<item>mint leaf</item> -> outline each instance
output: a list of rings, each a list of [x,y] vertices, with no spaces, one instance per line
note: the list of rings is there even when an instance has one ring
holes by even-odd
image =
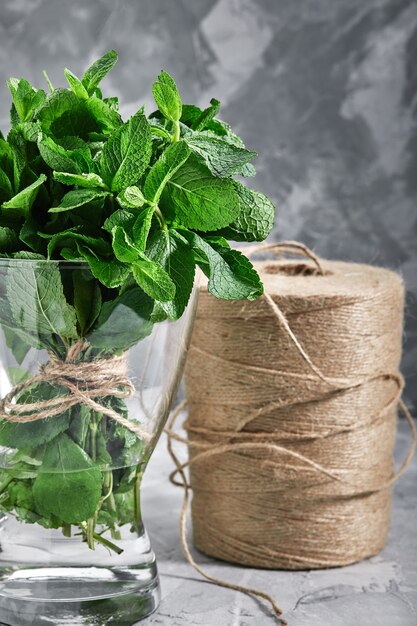
[[[129,209],[142,207],[146,201],[141,190],[136,186],[129,186],[121,193],[117,196],[117,200],[120,205],[124,208]]]
[[[39,225],[33,217],[29,215],[29,217],[27,217],[20,230],[19,235],[20,240],[35,252],[40,253],[44,251],[44,241],[40,238],[38,233],[39,229]]]
[[[110,50],[88,68],[84,74],[82,79],[82,83],[89,94],[92,95],[99,84],[116,63],[118,58],[117,54],[114,50]]]
[[[88,99],[89,95],[86,89],[82,83],[69,69],[64,69],[64,73],[71,89],[76,96],[81,99]]]
[[[17,326],[25,331],[39,336],[55,334],[68,339],[77,338],[76,321],[75,311],[72,306],[67,303],[64,293],[59,270],[57,264],[31,263],[21,263],[18,271],[10,270],[7,275],[7,294],[13,316]]]
[[[7,137],[7,140],[13,152],[13,176],[10,175],[10,181],[13,181],[14,188],[17,192],[23,183],[23,177],[26,170],[27,172],[27,145],[25,140],[23,137],[20,124],[16,128],[12,128]],[[12,193],[9,195],[13,195],[13,191]]]
[[[217,114],[220,108],[220,102],[213,98],[210,102],[210,106],[202,111],[197,105],[184,104],[182,110],[181,122],[190,128],[196,131],[201,131],[206,129]]]
[[[18,125],[17,129],[21,134],[25,141],[33,142],[37,142],[41,128],[39,122],[25,122]]]
[[[68,135],[61,137],[57,140],[60,146],[67,150],[72,151],[79,150],[83,150],[87,153],[89,157],[91,156],[90,149],[90,145],[86,141],[79,137],[72,135]]]
[[[223,228],[233,221],[238,214],[240,209],[239,200],[231,180],[215,178],[205,166],[199,163],[195,158],[190,157],[187,161],[166,184],[161,197],[161,207],[168,211],[173,211],[176,217],[184,226],[201,231],[209,231]]]
[[[172,78],[167,72],[162,71],[158,77],[158,79],[154,84],[152,89],[154,98],[159,110],[165,118],[175,123],[180,120],[182,112],[182,104],[175,81]]]
[[[31,346],[20,335],[10,328],[3,326],[3,331],[5,338],[7,347],[10,349],[14,357],[19,365],[22,363],[28,352]],[[21,381],[14,382],[10,376],[9,376],[13,384],[16,384]],[[8,368],[8,372],[10,375],[10,368]]]
[[[119,111],[119,101],[118,97],[114,96],[114,97],[103,98],[103,102],[105,102],[109,107],[115,111]]]
[[[107,134],[111,133],[123,124],[122,118],[117,111],[104,101],[95,97],[93,97],[88,99],[85,103],[86,108],[97,123],[102,132]]]
[[[88,148],[80,148],[73,150],[66,149],[57,143],[50,137],[42,133],[38,140],[38,148],[43,159],[50,168],[57,171],[75,174],[79,174],[83,172],[89,172],[93,167],[93,163],[91,154]]]
[[[88,137],[88,133],[99,130],[97,123],[86,108],[86,101],[80,99],[71,91],[64,89],[57,89],[48,95],[38,114],[38,120],[44,133],[53,136],[57,139],[68,136],[75,136],[83,138]]]
[[[9,197],[13,195],[13,188],[10,180],[8,176],[0,169],[0,198],[11,198]]]
[[[178,170],[186,161],[190,155],[190,151],[184,141],[180,141],[167,148],[152,167],[149,172],[145,180],[144,187],[144,194],[148,200],[157,204],[158,203],[166,183],[173,177]]]
[[[262,241],[267,238],[273,228],[275,212],[275,208],[271,201],[262,193],[249,189],[237,181],[234,181],[235,190],[239,196],[241,209],[238,215],[235,219],[229,226],[222,230],[222,234],[227,238],[237,241]]]
[[[245,177],[252,177],[256,175],[256,170],[254,166],[250,163],[247,163],[235,173],[237,175]]]
[[[111,234],[115,227],[119,226],[123,227],[126,232],[130,232],[136,218],[136,214],[128,210],[118,209],[109,216],[104,223],[102,228]]]
[[[0,139],[0,170],[7,179],[13,180],[14,164],[14,151],[12,147],[8,142],[1,138]]]
[[[66,185],[77,185],[78,187],[89,188],[105,188],[105,185],[101,177],[94,173],[82,174],[76,174],[65,172],[58,171],[54,171],[53,176],[54,180]]]
[[[29,121],[35,114],[45,101],[46,95],[44,91],[35,89],[26,79],[17,79],[11,78],[8,82],[8,86],[12,96],[14,106],[20,121],[23,122]]]
[[[70,426],[67,433],[77,444],[83,448],[86,448],[87,439],[92,412],[90,408],[82,403],[73,407]]]
[[[195,133],[185,138],[187,145],[205,164],[214,176],[223,177],[229,177],[238,173],[244,165],[257,156],[257,152],[250,152],[244,148],[233,145],[222,139],[211,134],[200,132],[202,133]]]
[[[160,264],[171,278],[175,286],[175,296],[169,301],[160,303],[161,307],[170,318],[177,319],[182,315],[188,303],[194,283],[195,271],[195,266],[193,253],[189,244],[182,237],[178,237],[175,230],[163,230],[154,234],[148,246],[147,253],[150,258]]]
[[[155,299],[164,302],[173,298],[175,293],[175,285],[168,274],[161,266],[158,262],[155,262],[142,252],[141,247],[145,247],[148,230],[146,227],[146,222],[143,222],[140,245],[135,244],[122,227],[117,226],[113,229],[112,234],[113,240],[112,244],[115,255],[118,261],[132,265],[133,274],[136,281],[149,296]]]
[[[232,131],[229,125],[222,121],[213,119],[207,126],[207,134],[211,136],[220,136],[223,141],[225,141],[231,145],[240,148],[245,149],[245,146],[241,138]],[[236,175],[245,176],[252,176],[256,175],[256,171],[254,167],[251,163],[245,163],[240,169],[236,171]]]
[[[40,233],[43,238],[49,239],[48,248],[48,258],[51,258],[56,249],[63,249],[64,247],[75,248],[79,245],[82,245],[91,248],[95,253],[105,255],[111,251],[107,242],[91,234],[80,226],[78,226],[50,235]]]
[[[26,423],[19,423],[6,420],[0,420],[0,445],[7,447],[14,448],[18,447],[24,450],[34,449],[41,445],[50,441],[68,428],[70,417],[68,412],[65,412],[52,418]],[[60,396],[66,393],[65,389],[59,386],[46,383],[40,383],[30,387],[20,394],[17,399],[18,404],[34,403],[38,401],[49,400]]]
[[[204,111],[193,105],[184,105],[183,115],[181,121],[193,130],[206,131],[204,134],[213,137],[217,137],[233,146],[244,149],[246,148],[241,138],[233,132],[228,124],[218,119],[210,118],[209,112],[210,108]],[[254,167],[251,163],[247,163],[234,173],[237,175],[244,176],[253,176],[257,173]],[[207,115],[204,122],[204,126],[199,125],[199,120],[203,119],[207,112]],[[187,136],[191,134],[189,132]]]
[[[220,108],[220,102],[213,98],[210,102],[210,106],[201,112],[197,119],[193,122],[192,128],[197,131],[201,131],[204,130],[217,114]]]
[[[82,337],[94,323],[99,315],[101,310],[102,300],[101,291],[98,283],[87,270],[74,270],[72,273],[74,292],[74,305]]]
[[[15,106],[13,103],[10,110],[10,125],[12,130],[17,126],[20,124],[20,119]]]
[[[137,261],[139,257],[138,252],[133,243],[130,239],[128,235],[125,231],[122,226],[116,226],[112,232],[112,242],[113,250],[117,259],[122,262],[129,263],[133,263]]]
[[[112,352],[120,350],[126,350],[150,334],[153,326],[150,320],[154,302],[140,288],[135,286],[112,300],[103,304],[100,314],[87,338],[93,348]]]
[[[0,308],[0,321],[5,337],[7,346],[11,349],[17,361],[21,363],[30,346],[38,349],[43,349],[45,346],[44,341],[45,337],[41,337],[37,334],[27,332],[22,328],[18,326],[12,312],[9,299],[7,295],[7,279],[1,286],[3,288],[1,295],[2,304]],[[48,348],[51,346],[48,343]],[[15,258],[16,252],[13,256]]]
[[[8,227],[0,226],[0,254],[12,252],[18,245],[18,239],[15,231]]]
[[[182,108],[181,123],[196,131],[201,131],[207,129],[210,125],[213,119],[217,114],[220,108],[220,102],[213,98],[210,102],[210,106],[203,110],[198,106],[191,104],[184,104]]]
[[[135,221],[133,227],[133,240],[136,247],[143,251],[146,249],[146,245],[149,233],[152,225],[152,221],[155,210],[155,207],[151,205],[145,208],[140,212]]]
[[[113,288],[118,287],[123,284],[130,274],[131,270],[129,265],[121,262],[115,258],[104,258],[95,253],[85,245],[79,244],[78,247],[79,252],[82,258],[86,259],[94,276],[108,288]]]
[[[39,190],[39,188],[48,178],[42,173],[36,181],[24,189],[8,201],[3,203],[2,208],[2,213],[8,217],[13,218],[23,218],[27,216],[35,200]]]
[[[140,287],[152,298],[161,302],[165,302],[173,299],[175,295],[175,284],[165,270],[157,263],[152,261],[144,254],[138,250],[138,259],[132,263],[133,276]]]
[[[78,446],[72,439],[65,434],[60,434],[45,449],[42,467],[33,485],[33,495],[38,512],[45,517],[52,515],[70,524],[75,524],[85,521],[94,515],[100,499],[102,490],[102,478],[100,469],[95,465],[83,449]]]
[[[180,122],[186,126],[191,129],[195,129],[195,125],[203,113],[202,109],[196,105],[192,104],[182,104],[182,113],[181,117]],[[202,130],[201,128],[197,130]]]
[[[152,144],[150,127],[143,113],[139,112],[112,134],[103,149],[100,161],[101,176],[109,188],[114,192],[120,192],[138,181],[148,164],[151,156],[151,148]]]
[[[49,213],[60,213],[72,210],[98,200],[103,201],[109,194],[109,192],[95,189],[77,189],[67,193],[62,199],[60,205],[49,209]]]
[[[235,300],[246,299],[253,300],[263,294],[263,286],[257,273],[248,259],[238,251],[228,249],[222,246],[211,244],[195,233],[181,229],[179,233],[191,244],[193,248],[202,258],[203,263],[197,258],[197,262],[206,274],[208,278],[208,291],[217,298],[228,300]]]

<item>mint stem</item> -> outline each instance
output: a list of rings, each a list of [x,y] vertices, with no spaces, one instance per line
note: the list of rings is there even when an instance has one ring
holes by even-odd
[[[48,75],[46,71],[47,70],[43,70],[43,74],[47,83],[51,93],[54,91],[54,88]]]
[[[94,551],[95,547],[94,541],[96,533],[95,532],[95,518],[91,518],[87,520],[86,535],[87,543],[90,549]]]
[[[71,524],[64,522],[62,525],[62,532],[64,536],[69,538],[72,536],[71,529]]]
[[[178,142],[180,138],[180,124],[178,120],[177,122],[175,122],[174,134],[173,134],[171,142],[174,143]]]
[[[142,475],[141,467],[140,464],[137,468],[136,473],[134,488],[134,528],[137,532],[142,524],[142,520],[140,504],[140,490]]]
[[[168,230],[168,228],[164,217],[162,212],[160,208],[156,204],[155,209],[155,214],[159,222],[162,229],[164,230]]]
[[[97,533],[93,533],[93,536],[94,540],[113,551],[117,554],[119,555],[123,553],[123,549],[119,547],[118,546],[107,539],[103,537],[99,534]]]

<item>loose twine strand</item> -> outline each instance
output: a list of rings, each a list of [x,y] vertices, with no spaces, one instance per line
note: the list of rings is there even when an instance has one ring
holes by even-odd
[[[346,476],[341,476],[302,454],[283,446],[271,442],[275,433],[263,433],[222,430],[212,430],[202,427],[193,426],[187,423],[185,427],[188,433],[203,436],[214,435],[218,438],[229,440],[233,437],[233,443],[211,443],[182,437],[173,428],[180,413],[187,407],[187,401],[182,401],[172,413],[165,428],[168,451],[176,467],[170,475],[170,481],[184,490],[183,500],[180,517],[180,538],[182,549],[187,560],[196,571],[211,583],[263,599],[269,603],[278,622],[283,626],[288,623],[281,617],[282,611],[273,597],[269,594],[257,589],[228,582],[208,574],[195,560],[190,551],[187,534],[187,517],[190,501],[190,492],[192,488],[185,472],[187,468],[211,457],[229,452],[262,450],[275,452],[297,460],[306,466],[335,481],[346,483],[350,482]],[[270,294],[266,293],[262,296],[268,304],[278,324],[284,331],[315,378],[319,379],[331,390],[351,389],[362,385],[364,380],[355,381],[326,376],[315,364],[298,339],[285,316]],[[406,470],[414,454],[417,443],[417,430],[411,415],[401,398],[404,385],[402,375],[395,374],[384,374],[382,378],[392,380],[396,385],[397,391],[381,411],[380,416],[389,412],[398,404],[408,423],[412,439],[409,451],[400,467],[391,477],[376,488],[355,493],[358,495],[381,491],[393,484]],[[269,244],[253,247],[249,251],[248,257],[265,250],[280,253],[297,253],[307,257],[314,263],[318,275],[324,275],[324,270],[317,256],[303,244],[293,241],[276,244]],[[181,463],[173,447],[173,441],[187,445],[191,450],[195,450],[188,461]],[[246,421],[247,422],[263,413],[269,413],[275,404],[269,403]],[[382,375],[377,375],[370,380],[378,380]],[[204,352],[204,358],[214,356]],[[266,436],[270,441],[262,441]],[[193,350],[200,350],[194,346]],[[250,369],[264,369],[254,367]]]
[[[28,423],[53,417],[66,411],[78,404],[82,404],[112,419],[146,441],[150,440],[150,435],[139,426],[124,417],[110,407],[97,401],[99,398],[113,397],[125,399],[131,396],[135,390],[134,385],[127,375],[126,354],[89,362],[77,360],[90,345],[85,341],[78,341],[70,347],[64,361],[60,360],[53,353],[49,353],[49,360],[41,366],[38,373],[26,379],[13,387],[9,393],[0,401],[0,418],[15,423]],[[55,397],[34,402],[29,402],[30,392],[26,402],[16,402],[21,392],[41,383],[50,383],[61,387],[61,392]]]

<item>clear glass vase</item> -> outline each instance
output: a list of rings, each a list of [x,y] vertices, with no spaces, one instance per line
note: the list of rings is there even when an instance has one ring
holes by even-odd
[[[180,379],[194,315],[197,293],[195,288],[184,315],[177,321],[166,320],[162,305],[156,306],[134,282],[117,289],[104,288],[81,262],[61,262],[24,259],[0,259],[0,414],[0,623],[11,626],[46,625],[132,626],[158,607],[159,586],[155,557],[141,519],[140,486],[143,472],[161,432]]]

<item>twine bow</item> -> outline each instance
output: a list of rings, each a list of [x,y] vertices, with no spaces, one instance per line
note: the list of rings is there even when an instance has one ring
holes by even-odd
[[[149,441],[151,436],[141,428],[98,400],[108,397],[129,398],[135,391],[134,385],[127,375],[126,360],[126,355],[115,356],[90,362],[76,360],[89,346],[88,342],[78,341],[68,351],[65,361],[60,360],[50,352],[48,361],[40,367],[39,372],[13,387],[9,393],[0,401],[0,418],[15,423],[28,423],[52,417],[62,413],[79,404],[85,405],[95,411],[107,416],[128,429],[140,438]],[[51,383],[61,388],[61,393],[55,397],[34,402],[15,402],[16,399],[22,391],[40,383]]]

